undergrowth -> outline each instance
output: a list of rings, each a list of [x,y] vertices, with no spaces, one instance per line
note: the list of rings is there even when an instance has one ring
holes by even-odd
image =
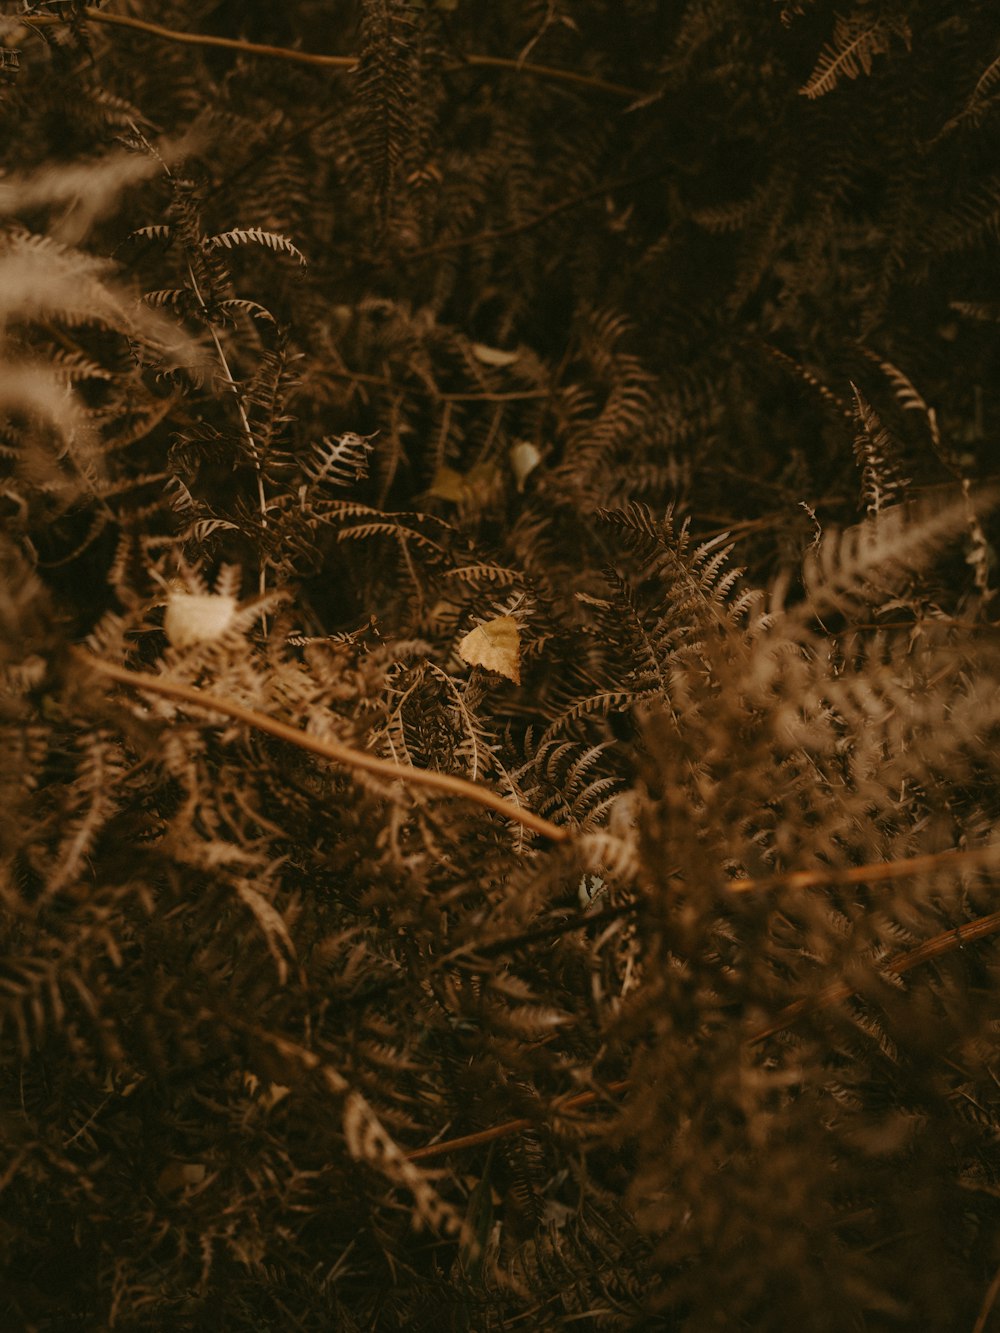
[[[5,1328],[126,1330],[913,1329],[986,1329],[1000,1285],[1000,995],[997,988],[1000,690],[996,609],[997,29],[992,5],[875,4],[532,0],[491,10],[467,0],[237,6],[215,0],[98,6],[26,0],[0,18],[0,659],[4,758],[0,807],[0,1224]]]

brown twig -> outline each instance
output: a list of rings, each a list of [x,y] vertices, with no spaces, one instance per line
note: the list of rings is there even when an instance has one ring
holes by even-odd
[[[472,801],[494,811],[553,842],[567,842],[571,835],[568,828],[558,826],[479,785],[455,776],[400,764],[374,756],[337,741],[316,737],[225,698],[150,674],[124,669],[75,647],[73,654],[81,664],[131,689],[143,691],[185,702],[196,707],[227,716],[319,756],[345,766]]]
[[[531,944],[553,941],[562,935],[593,928],[630,915],[636,910],[636,903],[628,902],[586,914],[575,914],[564,921],[535,928],[513,936],[505,936],[478,947],[472,946],[469,951],[476,957],[494,957]],[[470,946],[460,946],[456,953],[462,954]]]
[[[402,385],[388,377],[335,368],[325,368],[324,373],[335,379],[376,385],[388,388],[401,388],[426,395],[439,402],[496,402],[542,400],[550,398],[554,392],[548,389],[502,392],[441,392],[431,385]]]
[[[912,950],[887,961],[883,970],[898,976],[923,963],[928,962],[968,943],[1000,932],[1000,911],[974,920],[934,937]],[[849,984],[837,983],[806,999],[797,1001],[783,1009],[772,1024],[751,1034],[747,1039],[747,1046],[754,1046],[791,1026],[805,1013],[837,1003],[855,993]],[[412,1160],[425,1160],[448,1153],[474,1147],[514,1134],[531,1127],[533,1122],[526,1118],[519,1118],[460,1137],[435,1143],[413,1150],[406,1155]],[[557,1112],[589,1106],[606,1095],[628,1090],[632,1080],[620,1080],[602,1090],[585,1092],[557,1104],[553,1109]],[[913,858],[918,861],[932,858]]]
[[[959,861],[969,866],[996,863],[1000,864],[1000,843],[992,843],[981,847],[959,850],[952,849],[891,862],[874,863],[842,869],[828,869],[790,872],[763,879],[735,879],[726,881],[725,888],[731,892],[757,891],[780,887],[798,889],[826,886],[847,885],[889,881],[923,873]]]
[[[145,20],[110,13],[88,5],[83,11],[88,19],[100,24],[136,30],[176,44],[228,49],[251,55],[284,60],[330,68],[353,69],[357,63],[357,57],[318,54],[204,34],[188,33]],[[26,26],[44,26],[67,22],[58,15],[34,16],[23,16]]]
[[[893,975],[901,975],[912,968],[936,958],[968,943],[1000,931],[1000,911],[979,918],[934,937],[908,952],[890,959],[882,965],[884,971]],[[754,1033],[748,1040],[748,1045],[755,1045],[786,1029],[806,1013],[838,1003],[855,992],[849,983],[835,983],[825,988],[816,995],[795,1001],[780,1012],[772,1024]]]
[[[497,392],[437,393],[436,399],[443,402],[497,402],[543,400],[551,398],[553,391],[545,389],[523,391]]]
[[[665,175],[674,167],[670,164],[621,180],[602,183],[550,206],[522,222],[498,228],[451,238],[412,250],[393,254],[393,262],[408,262],[456,249],[489,244],[516,235],[522,234],[542,225],[553,217],[572,209],[592,199]]]
[[[480,1145],[531,1127],[534,1122],[527,1118],[520,1118],[461,1137],[443,1141],[410,1151],[406,1155],[411,1160],[423,1160],[449,1152]],[[624,1091],[630,1086],[631,1080],[620,1080],[609,1084],[600,1091],[593,1090],[578,1094],[559,1102],[553,1109],[558,1113],[590,1105],[604,1096]]]
[[[325,68],[352,70],[358,65],[357,57],[328,55],[228,38],[186,32],[128,16],[113,14],[88,5],[84,11],[87,18],[97,23],[140,31],[173,43],[233,50],[248,55],[277,59]],[[494,68],[583,87],[633,101],[646,95],[643,91],[577,72],[508,58],[483,55],[468,55],[448,65],[449,70],[460,70],[464,68]],[[58,16],[27,16],[21,16],[26,26],[43,26],[67,21]]]
[[[451,68],[460,69],[465,66],[502,69],[517,73],[527,72],[537,77],[559,82],[566,82],[632,101],[646,97],[645,91],[576,72],[509,58],[478,55],[466,55]]]

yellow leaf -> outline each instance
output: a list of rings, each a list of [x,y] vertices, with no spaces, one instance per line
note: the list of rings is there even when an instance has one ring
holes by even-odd
[[[202,594],[181,592],[170,592],[163,624],[169,641],[174,647],[185,648],[197,643],[217,640],[226,632],[233,620],[237,610],[236,598],[231,595]]]
[[[289,1095],[291,1090],[287,1085],[283,1085],[275,1082],[271,1082],[262,1097],[269,1109],[272,1108]]]
[[[458,653],[462,660],[471,665],[479,666],[508,678],[516,684],[520,684],[519,656],[520,652],[520,630],[517,620],[513,616],[505,615],[494,619],[474,629],[461,640],[458,646]]]
[[[464,498],[466,491],[464,476],[456,470],[447,466],[442,466],[437,469],[431,486],[426,493],[430,496],[458,503]]]
[[[509,352],[480,343],[472,343],[471,349],[476,358],[484,364],[499,367],[511,365],[519,359],[520,352]]]
[[[163,1194],[169,1194],[190,1186],[198,1185],[204,1180],[208,1170],[203,1163],[188,1163],[173,1161],[168,1164],[160,1173],[157,1179],[157,1187]]]
[[[526,441],[520,441],[512,446],[509,455],[512,470],[514,474],[518,491],[523,492],[525,479],[537,466],[541,460],[541,454],[534,445]]]
[[[446,465],[441,466],[436,472],[431,485],[426,493],[428,496],[458,503],[472,499],[476,493],[491,482],[497,473],[495,467],[488,463],[480,463],[473,466],[468,473],[463,474]]]

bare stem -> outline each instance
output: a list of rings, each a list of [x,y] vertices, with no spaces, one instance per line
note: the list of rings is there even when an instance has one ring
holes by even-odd
[[[356,56],[334,56],[221,37],[186,32],[128,16],[109,13],[88,5],[85,10],[87,18],[97,23],[136,30],[175,43],[232,50],[248,55],[277,59],[331,69],[353,70],[358,64]],[[645,96],[643,91],[577,72],[508,58],[483,55],[468,55],[448,66],[454,70],[470,67],[493,68],[527,74],[537,78],[574,85],[633,101]],[[22,18],[26,26],[40,26],[68,21],[56,16],[26,16]]]
[[[497,795],[488,788],[449,774],[435,772],[379,758],[337,741],[316,737],[225,698],[150,674],[128,670],[75,647],[73,654],[83,665],[129,688],[179,700],[210,712],[224,715],[327,759],[351,768],[463,798],[495,811],[553,842],[568,842],[571,830],[559,826]]]
[[[499,240],[524,233],[542,225],[550,219],[593,199],[603,197],[621,190],[665,175],[674,168],[672,163],[623,180],[603,182],[596,186],[553,204],[522,222],[504,227],[454,237],[393,256],[394,262],[407,262],[457,249],[490,245]]]
[[[917,966],[935,959],[966,944],[1000,931],[1000,912],[995,912],[959,926],[932,938],[908,952],[890,959],[882,965],[884,971],[894,975],[900,975]],[[804,1014],[839,1003],[854,993],[854,988],[848,983],[836,983],[820,991],[816,996],[797,1000],[780,1012],[772,1024],[754,1033],[748,1040],[748,1045],[756,1045],[790,1026]]]
[[[800,889],[824,886],[848,885],[890,881],[924,873],[960,861],[966,865],[1000,864],[1000,843],[992,843],[981,847],[959,850],[952,849],[891,862],[874,863],[840,869],[834,868],[791,872],[764,879],[737,879],[726,881],[725,888],[731,892],[748,892],[780,887]]]
[[[225,383],[233,390],[244,435],[255,467],[257,479],[258,505],[261,516],[262,529],[268,528],[267,509],[260,455],[238,385],[234,378],[216,329],[209,319],[207,306],[199,288],[192,266],[189,261],[187,267],[193,291],[205,315],[216,352],[225,375]],[[262,598],[266,591],[266,562],[262,560],[259,572],[259,592]],[[264,633],[267,634],[267,623],[264,617]]]
[[[912,950],[888,960],[883,966],[885,971],[898,975],[973,941],[1000,932],[1000,911],[974,920],[934,937]],[[785,1008],[771,1025],[747,1037],[747,1046],[754,1046],[791,1026],[806,1013],[838,1003],[854,993],[850,984],[837,983],[823,990],[817,996],[797,1001]],[[519,1118],[464,1136],[438,1142],[411,1151],[406,1155],[412,1160],[424,1160],[484,1144],[531,1128],[532,1120]],[[557,1113],[590,1105],[609,1094],[629,1090],[631,1079],[609,1084],[604,1090],[584,1092],[557,1104],[553,1109]],[[913,858],[922,862],[932,858]],[[952,856],[969,855],[958,852]]]

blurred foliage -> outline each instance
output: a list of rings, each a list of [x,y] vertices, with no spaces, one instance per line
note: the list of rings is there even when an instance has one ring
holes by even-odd
[[[0,730],[0,1107],[4,1325],[28,1330],[281,1329],[952,1329],[985,1325],[1000,1263],[997,955],[990,920],[1000,717],[995,604],[1000,51],[994,5],[920,0],[782,3],[524,0],[523,4],[190,0],[96,6],[28,0],[0,21]],[[110,685],[72,653],[80,645],[103,660],[207,693],[378,757],[467,779],[570,832],[558,843],[479,805],[332,764],[209,710]],[[512,1122],[517,1131],[412,1161],[407,1153]],[[502,673],[487,670],[483,625],[504,630]],[[889,880],[888,863],[953,851]]]

